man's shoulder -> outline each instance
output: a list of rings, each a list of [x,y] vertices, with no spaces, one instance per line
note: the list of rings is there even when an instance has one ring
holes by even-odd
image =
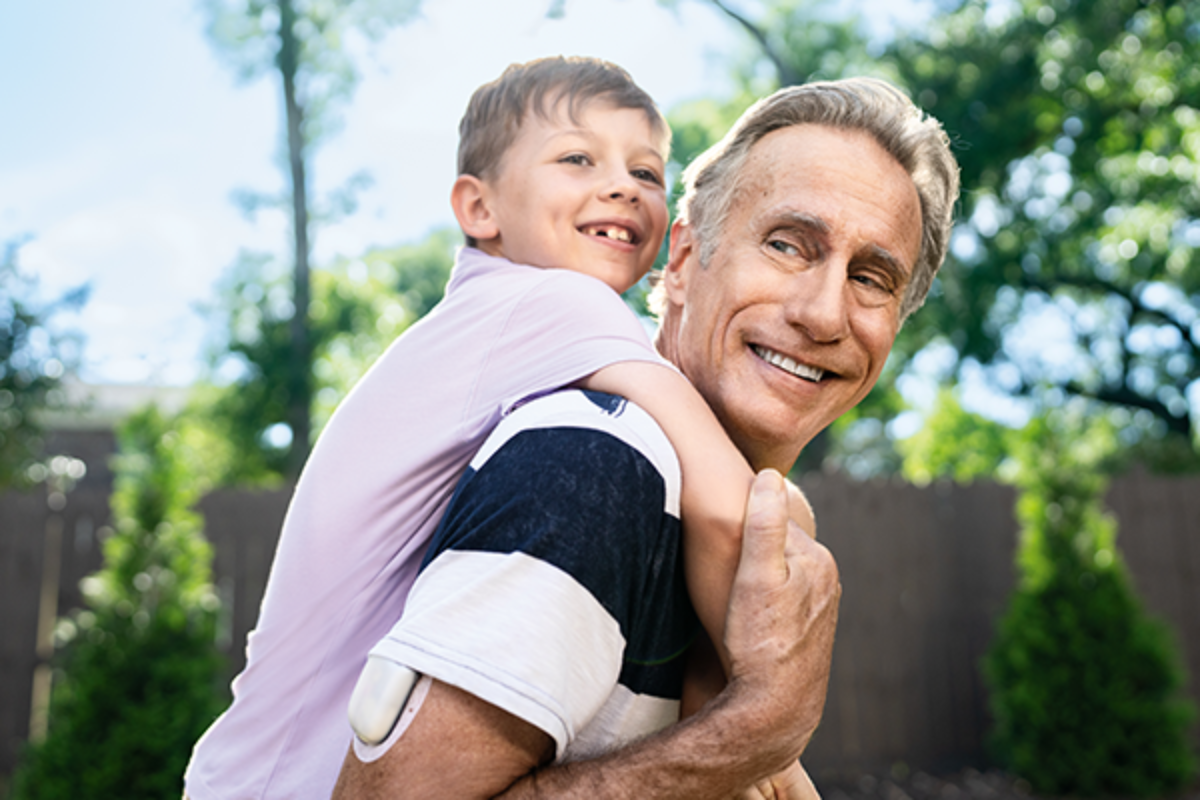
[[[471,462],[470,468],[477,471],[513,440],[525,433],[557,431],[581,431],[613,438],[621,445],[638,453],[659,473],[673,496],[666,506],[673,513],[678,514],[678,493],[680,482],[680,467],[675,453],[662,429],[645,410],[621,397],[592,391],[571,389],[560,391],[538,397],[520,405],[502,419]],[[579,454],[548,446],[525,456],[552,462],[562,461],[584,467]]]

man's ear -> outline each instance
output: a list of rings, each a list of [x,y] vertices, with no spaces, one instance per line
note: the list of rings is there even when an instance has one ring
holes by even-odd
[[[499,228],[488,201],[487,188],[484,182],[476,176],[463,174],[458,177],[452,187],[451,196],[452,209],[460,227],[465,234],[480,242],[491,240],[499,236]]]
[[[673,304],[683,306],[686,294],[686,290],[691,271],[699,266],[699,251],[690,226],[679,219],[672,224],[668,260],[663,269],[662,279],[668,301]]]

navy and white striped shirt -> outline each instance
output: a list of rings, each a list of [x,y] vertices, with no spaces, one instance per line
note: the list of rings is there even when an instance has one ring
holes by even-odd
[[[532,401],[506,417],[491,435],[462,478],[431,545],[401,621],[373,652],[467,691],[537,726],[555,739],[560,761],[593,756],[671,724],[678,718],[684,652],[700,628],[687,595],[682,563],[679,511],[680,473],[673,449],[650,415],[618,397],[568,390]]]

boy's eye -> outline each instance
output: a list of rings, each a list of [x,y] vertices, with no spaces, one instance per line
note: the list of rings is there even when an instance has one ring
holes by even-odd
[[[647,182],[660,187],[664,185],[663,180],[655,171],[647,168],[636,168],[631,170],[631,174],[636,180]]]
[[[574,153],[561,157],[560,163],[572,164],[581,166],[590,164],[590,159],[585,155],[581,153]]]

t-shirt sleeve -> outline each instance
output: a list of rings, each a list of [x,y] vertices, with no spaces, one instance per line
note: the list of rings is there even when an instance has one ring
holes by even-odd
[[[676,659],[696,630],[679,565],[679,533],[673,456],[660,432],[641,440],[595,427],[560,426],[552,420],[550,425],[501,425],[461,481],[410,596],[403,619],[372,652],[463,689],[535,725],[554,738],[560,755],[609,698],[619,682],[629,685],[631,668]],[[649,417],[615,397],[614,404]],[[630,640],[639,663],[630,663]],[[645,683],[634,691],[657,693]],[[576,399],[585,393],[566,393]]]
[[[595,278],[566,270],[543,270],[544,275],[513,307],[497,342],[485,344],[491,348],[491,355],[478,376],[479,397],[484,400],[483,393],[498,398],[503,412],[529,398],[570,385],[605,366],[626,361],[644,361],[667,364],[655,351],[643,322],[610,287]]]

